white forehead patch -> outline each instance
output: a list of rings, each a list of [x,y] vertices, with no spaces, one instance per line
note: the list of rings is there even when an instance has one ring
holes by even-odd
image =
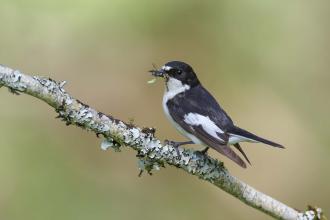
[[[161,70],[162,69],[166,71],[168,71],[172,69],[172,67],[168,66],[162,66]]]

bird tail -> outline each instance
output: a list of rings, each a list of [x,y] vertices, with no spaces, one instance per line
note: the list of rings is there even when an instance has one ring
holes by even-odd
[[[247,167],[245,163],[230,147],[226,145],[212,145],[211,147],[213,148],[220,153],[224,155],[236,163],[243,168],[245,168]]]
[[[239,143],[235,143],[237,144],[234,144],[234,146],[244,157],[247,162],[251,165],[251,163],[248,158],[244,151],[243,150]]]
[[[228,133],[233,135],[236,136],[240,137],[246,141],[251,142],[260,142],[271,146],[281,148],[285,148],[282,145],[271,141],[260,137],[245,130],[235,126],[230,131],[229,129]]]

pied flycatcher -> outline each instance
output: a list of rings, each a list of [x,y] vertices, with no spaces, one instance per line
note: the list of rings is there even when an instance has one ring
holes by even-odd
[[[166,116],[176,129],[191,141],[183,142],[170,142],[176,147],[185,144],[200,144],[207,147],[203,150],[204,154],[210,147],[229,158],[245,169],[247,164],[229,147],[232,145],[241,153],[250,165],[250,162],[239,143],[246,142],[263,143],[275,147],[284,148],[283,146],[255,135],[234,125],[232,120],[227,113],[223,110],[215,99],[201,84],[191,66],[183,62],[177,61],[172,61],[165,64],[160,70],[151,70],[152,74],[157,77],[161,77],[165,79],[165,92],[163,98],[163,108]]]

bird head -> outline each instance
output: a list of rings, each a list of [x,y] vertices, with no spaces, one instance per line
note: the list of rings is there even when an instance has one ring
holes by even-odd
[[[169,62],[168,62],[158,70],[151,70],[152,75],[156,77],[160,77],[164,78],[167,85],[175,83],[176,84],[182,83],[180,84],[185,85],[186,85],[190,87],[193,87],[199,84],[199,81],[194,71],[191,66],[183,62],[179,61],[171,61]]]

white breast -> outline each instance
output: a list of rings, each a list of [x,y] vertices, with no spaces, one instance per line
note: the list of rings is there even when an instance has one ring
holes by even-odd
[[[190,86],[188,85],[184,85],[178,80],[174,78],[169,78],[166,84],[165,93],[164,91],[163,99],[162,103],[164,112],[166,116],[170,121],[170,122],[174,123],[176,124],[174,124],[176,128],[181,128],[181,127],[177,125],[177,124],[172,118],[169,113],[169,111],[167,105],[168,100],[172,99],[173,98],[177,95],[185,91],[190,89]]]
[[[202,144],[202,142],[194,136],[191,134],[187,132],[178,124],[174,121],[169,112],[166,102],[171,99],[177,95],[185,91],[190,89],[190,85],[184,85],[178,80],[173,78],[169,78],[166,85],[165,91],[163,96],[163,100],[162,104],[164,112],[166,116],[173,126],[183,135],[197,144]]]
[[[163,101],[164,103],[164,100],[166,104],[167,100],[171,99],[178,94],[190,89],[190,86],[185,84],[182,84],[181,81],[177,80],[178,79],[172,78],[170,77],[166,83],[165,94],[164,92]]]

